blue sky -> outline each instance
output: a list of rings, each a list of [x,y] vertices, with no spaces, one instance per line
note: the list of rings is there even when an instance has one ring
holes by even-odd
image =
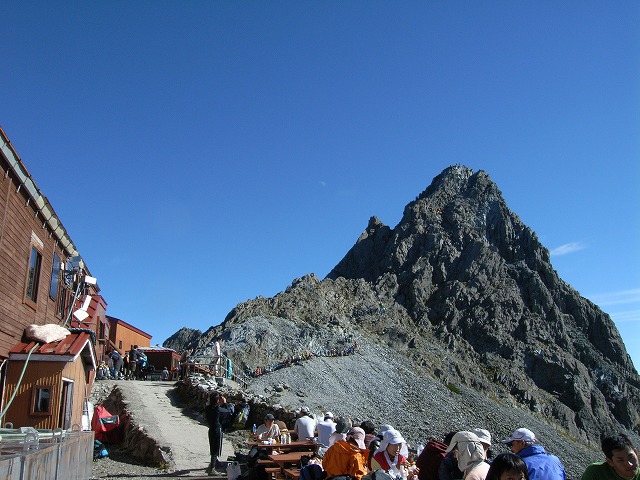
[[[633,1],[272,2],[172,1],[53,2],[4,0],[3,9],[0,122],[41,190],[49,199],[101,287],[110,314],[143,328],[159,343],[183,326],[202,329],[219,324],[236,304],[257,296],[272,296],[286,288],[293,279],[314,271],[322,279],[353,245],[373,214],[394,228],[404,209],[444,168],[455,163],[486,171],[500,188],[508,204],[552,252],[552,262],[561,277],[614,318],[637,368],[640,364],[640,31],[640,3]]]

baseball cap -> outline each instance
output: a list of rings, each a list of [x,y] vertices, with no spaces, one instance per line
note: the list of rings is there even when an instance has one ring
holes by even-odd
[[[326,413],[325,411],[324,418],[325,420],[329,418],[333,419],[334,417],[333,413],[329,411],[327,411]]]
[[[535,435],[531,430],[524,428],[519,428],[514,431],[511,436],[507,438],[502,440],[501,443],[506,444],[510,444],[516,440],[520,440],[529,443],[533,443],[537,442]]]
[[[275,418],[273,414],[269,413],[267,414],[266,414],[264,418],[270,420],[275,420]]]
[[[308,407],[304,406],[302,408],[301,406],[300,412],[304,414],[308,414],[310,413],[310,409]]]

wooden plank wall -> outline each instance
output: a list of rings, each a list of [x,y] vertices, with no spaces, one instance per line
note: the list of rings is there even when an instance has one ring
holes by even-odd
[[[87,386],[88,377],[82,360],[79,356],[76,361],[67,363],[63,371],[63,376],[68,379],[74,380],[73,400],[72,409],[71,425],[78,424],[81,428],[82,422],[83,404],[90,390]],[[63,424],[58,426],[62,428]]]
[[[82,424],[83,403],[86,395],[87,374],[80,356],[74,362],[30,361],[15,398],[2,422],[12,422],[15,428],[22,426],[30,426],[41,429],[51,429],[64,427],[60,423],[60,413],[62,406],[62,385],[63,377],[74,381],[71,424]],[[31,415],[32,392],[35,385],[48,385],[53,386],[51,393],[51,415]],[[14,391],[23,367],[24,361],[10,361],[8,367],[3,402],[6,405]]]
[[[119,349],[123,355],[131,349],[133,345],[137,345],[141,347],[146,347],[150,346],[150,338],[149,338],[123,326],[122,324],[118,323],[116,328],[115,341],[116,348],[119,346],[120,341],[122,341],[122,349]]]
[[[21,426],[31,426],[38,429],[51,429],[58,428],[62,380],[63,372],[66,362],[47,362],[30,360],[29,364],[19,387],[18,392],[2,421],[13,423],[15,429]],[[31,415],[32,390],[35,385],[52,386],[51,397],[51,415]],[[8,364],[3,402],[5,406],[13,393],[18,380],[23,368],[24,361],[12,361]]]
[[[9,168],[4,156],[0,156],[0,222],[0,358],[6,358],[11,347],[17,343],[22,337],[25,327],[31,324],[60,323],[60,318],[56,316],[56,302],[49,297],[49,292],[53,259],[53,252],[57,252],[62,260],[66,258],[47,226],[43,227],[43,219],[35,214],[34,201],[27,202],[27,195],[24,189],[17,191],[18,184],[11,173],[5,175]],[[36,306],[35,310],[23,301],[31,247],[32,231],[43,244],[41,267]]]

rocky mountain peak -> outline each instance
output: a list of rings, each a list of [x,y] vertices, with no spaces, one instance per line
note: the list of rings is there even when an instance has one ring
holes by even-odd
[[[312,274],[293,281],[286,290],[272,298],[257,298],[236,306],[221,325],[206,332],[193,344],[205,350],[215,334],[222,332],[230,349],[238,348],[236,362],[251,368],[290,353],[341,344],[348,338],[357,338],[362,342],[381,342],[399,351],[424,374],[440,379],[443,383],[460,382],[489,397],[508,396],[533,411],[553,420],[577,438],[589,438],[608,426],[617,425],[640,430],[640,380],[616,328],[608,316],[558,277],[550,262],[549,251],[539,241],[535,233],[509,210],[497,186],[486,173],[458,165],[447,168],[413,201],[406,206],[401,221],[392,229],[373,216],[352,248],[323,281]],[[263,335],[269,329],[278,333],[275,337]]]

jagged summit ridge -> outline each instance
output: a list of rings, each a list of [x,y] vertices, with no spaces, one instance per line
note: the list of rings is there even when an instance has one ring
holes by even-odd
[[[560,279],[550,263],[549,253],[533,232],[507,206],[498,187],[485,172],[452,165],[435,178],[429,187],[405,207],[402,219],[393,230],[374,216],[348,253],[321,282],[314,274],[295,280],[291,286],[271,299],[259,297],[236,306],[221,325],[206,332],[193,344],[204,348],[221,331],[230,350],[237,349],[237,363],[252,367],[291,352],[324,343],[337,343],[352,335],[364,342],[383,342],[401,352],[426,375],[438,378],[443,382],[461,382],[490,397],[509,396],[526,407],[558,423],[576,438],[592,438],[606,426],[621,425],[638,430],[640,426],[640,381],[611,318]],[[258,320],[278,333],[279,343],[257,332]]]

